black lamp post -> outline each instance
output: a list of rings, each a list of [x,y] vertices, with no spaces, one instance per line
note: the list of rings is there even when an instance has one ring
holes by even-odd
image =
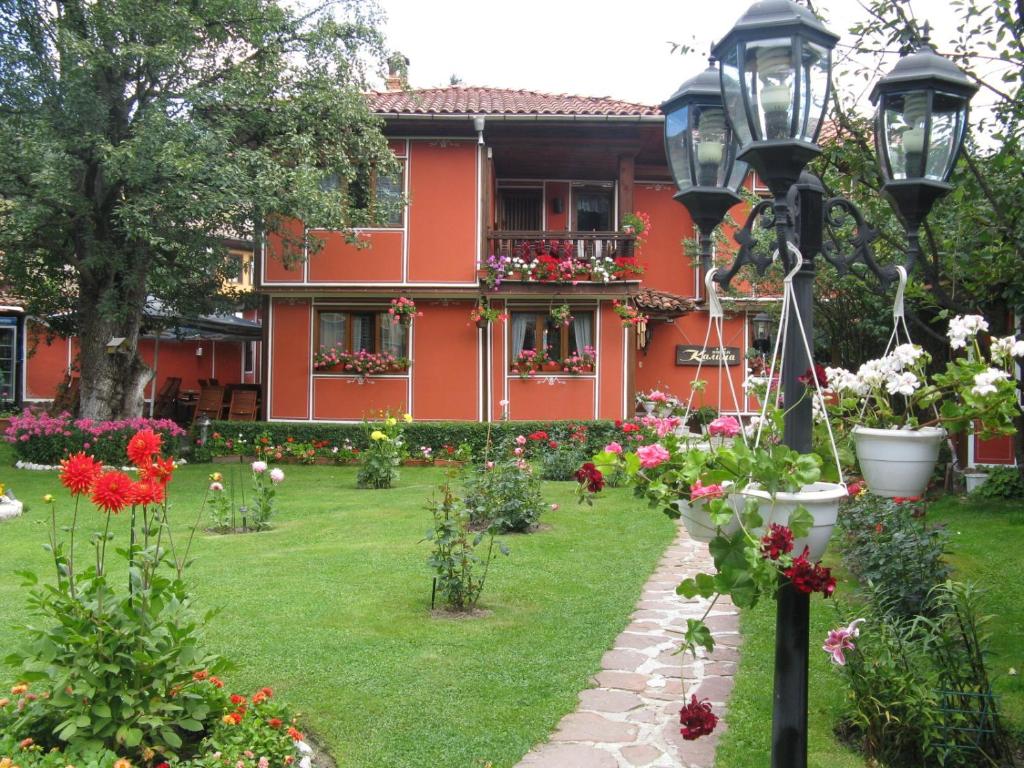
[[[755,315],[751,320],[754,340],[753,347],[761,353],[766,354],[771,350],[771,331],[773,323],[772,317],[763,311]]]
[[[736,160],[748,162],[768,185],[772,198],[756,204],[735,238],[740,247],[733,264],[714,279],[726,286],[744,265],[753,265],[763,272],[773,258],[756,250],[752,227],[764,216],[775,231],[778,254],[787,272],[796,265],[790,247],[798,248],[804,262],[793,280],[794,303],[808,338],[813,338],[812,295],[816,256],[820,254],[843,274],[859,260],[887,287],[897,268],[876,264],[870,245],[877,235],[853,203],[840,197],[826,199],[822,184],[805,166],[821,152],[816,142],[824,117],[830,89],[831,50],[838,40],[808,9],[788,0],[763,0],[754,4],[711,52],[720,61],[720,101],[715,102],[704,83],[706,72],[688,82],[661,107],[666,114],[666,148],[681,200],[708,239],[729,206],[728,169],[702,175],[699,169],[701,130],[698,108],[724,105],[728,124],[741,147]],[[871,98],[879,105],[875,131],[884,181],[883,193],[893,203],[908,233],[908,271],[917,256],[917,230],[935,201],[950,190],[948,179],[963,142],[967,121],[967,105],[976,88],[956,66],[939,56],[927,43],[927,28],[922,45],[876,85]],[[784,580],[778,593],[771,765],[775,768],[806,768],[809,597]],[[784,438],[788,446],[806,454],[812,447],[812,407],[798,378],[812,364],[798,338],[791,334],[786,343],[782,381],[785,407]],[[857,234],[848,255],[823,242],[826,222],[833,225],[848,215],[854,219]],[[706,183],[713,178],[718,182],[711,190]]]

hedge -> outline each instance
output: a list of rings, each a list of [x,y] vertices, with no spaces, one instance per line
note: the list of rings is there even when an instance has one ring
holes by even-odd
[[[598,452],[611,441],[623,439],[621,429],[615,422],[607,420],[517,421],[484,423],[459,421],[443,422],[412,422],[405,428],[405,441],[410,454],[416,457],[421,446],[430,447],[438,458],[443,458],[444,445],[457,447],[467,443],[475,456],[482,456],[489,436],[494,445],[509,442],[519,435],[527,435],[539,431],[547,432],[552,440],[563,442],[574,431],[584,431],[583,450],[589,454]],[[208,438],[216,434],[249,444],[265,436],[274,444],[285,443],[289,438],[296,443],[324,442],[340,446],[347,443],[360,450],[366,447],[370,438],[363,424],[212,421],[208,429]],[[201,431],[195,426],[191,435],[195,461],[209,460],[210,451],[197,447]]]

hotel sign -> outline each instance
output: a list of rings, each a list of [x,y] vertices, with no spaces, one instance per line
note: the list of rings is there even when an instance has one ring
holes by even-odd
[[[702,363],[706,365],[716,365],[723,364],[731,366],[740,364],[739,347],[724,347],[724,358],[721,348],[712,348],[705,350],[700,346],[694,345],[676,345],[675,365],[680,366],[695,366]]]

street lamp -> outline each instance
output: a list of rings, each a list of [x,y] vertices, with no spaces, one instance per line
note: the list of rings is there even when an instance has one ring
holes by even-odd
[[[821,181],[804,167],[822,151],[816,142],[823,120],[830,90],[831,50],[839,40],[807,9],[789,0],[763,0],[754,4],[711,51],[720,64],[720,96],[730,129],[741,146],[735,160],[748,162],[769,187],[772,197],[755,205],[735,238],[740,247],[731,266],[715,274],[715,280],[725,287],[745,264],[765,271],[773,256],[758,251],[752,229],[763,218],[775,229],[777,253],[788,273],[797,264],[791,249],[799,251],[803,263],[793,279],[794,306],[807,338],[813,338],[812,295],[816,256],[820,254],[843,274],[860,261],[886,286],[896,277],[897,267],[877,265],[870,245],[877,235],[853,203],[841,197],[826,198]],[[918,228],[936,200],[950,190],[948,179],[963,143],[967,122],[967,105],[976,88],[955,65],[939,56],[929,44],[926,31],[919,50],[904,58],[876,85],[871,98],[878,106],[875,132],[884,184],[883,191],[903,221],[908,239],[907,269],[912,267],[918,251]],[[784,580],[778,593],[771,765],[775,768],[806,768],[809,597]],[[680,191],[676,198],[685,204],[707,240],[726,210],[728,171],[721,166],[702,174],[700,149],[708,124],[701,130],[698,108],[711,109],[713,97],[703,85],[705,73],[688,82],[664,104],[667,154]],[[786,336],[781,377],[784,399],[784,442],[791,448],[805,454],[812,449],[812,406],[798,377],[813,364],[796,334]],[[856,231],[852,253],[842,254],[823,242],[826,223],[833,226],[852,216]],[[703,156],[710,163],[713,153],[706,149]],[[712,222],[715,210],[723,212]]]
[[[773,322],[772,317],[762,310],[751,319],[753,334],[753,347],[761,353],[766,354],[771,350],[771,333]]]
[[[740,147],[725,114],[717,68],[711,58],[708,68],[695,77],[685,82],[660,106],[665,118],[665,149],[672,175],[678,190],[674,198],[687,207],[700,232],[700,262],[705,271],[711,267],[713,232],[730,208],[741,201],[738,192],[748,171],[747,163],[735,160]]]

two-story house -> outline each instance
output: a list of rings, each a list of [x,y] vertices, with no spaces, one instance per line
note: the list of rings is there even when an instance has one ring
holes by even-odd
[[[256,264],[257,289],[263,293],[265,416],[271,420],[356,421],[383,408],[411,413],[417,420],[580,419],[632,417],[637,392],[658,388],[686,398],[708,324],[697,267],[684,254],[684,241],[694,238],[694,226],[685,208],[676,202],[663,146],[664,119],[657,108],[614,100],[509,90],[455,86],[422,90],[394,89],[367,95],[373,109],[385,120],[387,137],[402,170],[398,178],[375,178],[370,200],[401,195],[408,203],[384,226],[359,232],[369,247],[350,246],[339,232],[318,231],[325,247],[302,262],[285,266],[273,238],[263,244]],[[763,308],[755,302],[738,302],[726,319],[727,371],[739,392],[745,375],[745,355],[753,343],[751,319]],[[734,409],[727,385],[713,361],[700,372],[708,386],[696,403]],[[391,301],[411,298],[420,314],[409,327],[391,320]],[[341,363],[360,353],[394,360],[366,375]],[[624,216],[634,211],[648,215],[651,227],[641,240],[623,228]],[[625,303],[650,317],[647,323],[624,325],[615,304]],[[482,303],[502,317],[479,328],[471,312]],[[559,316],[565,305],[572,319]]]

